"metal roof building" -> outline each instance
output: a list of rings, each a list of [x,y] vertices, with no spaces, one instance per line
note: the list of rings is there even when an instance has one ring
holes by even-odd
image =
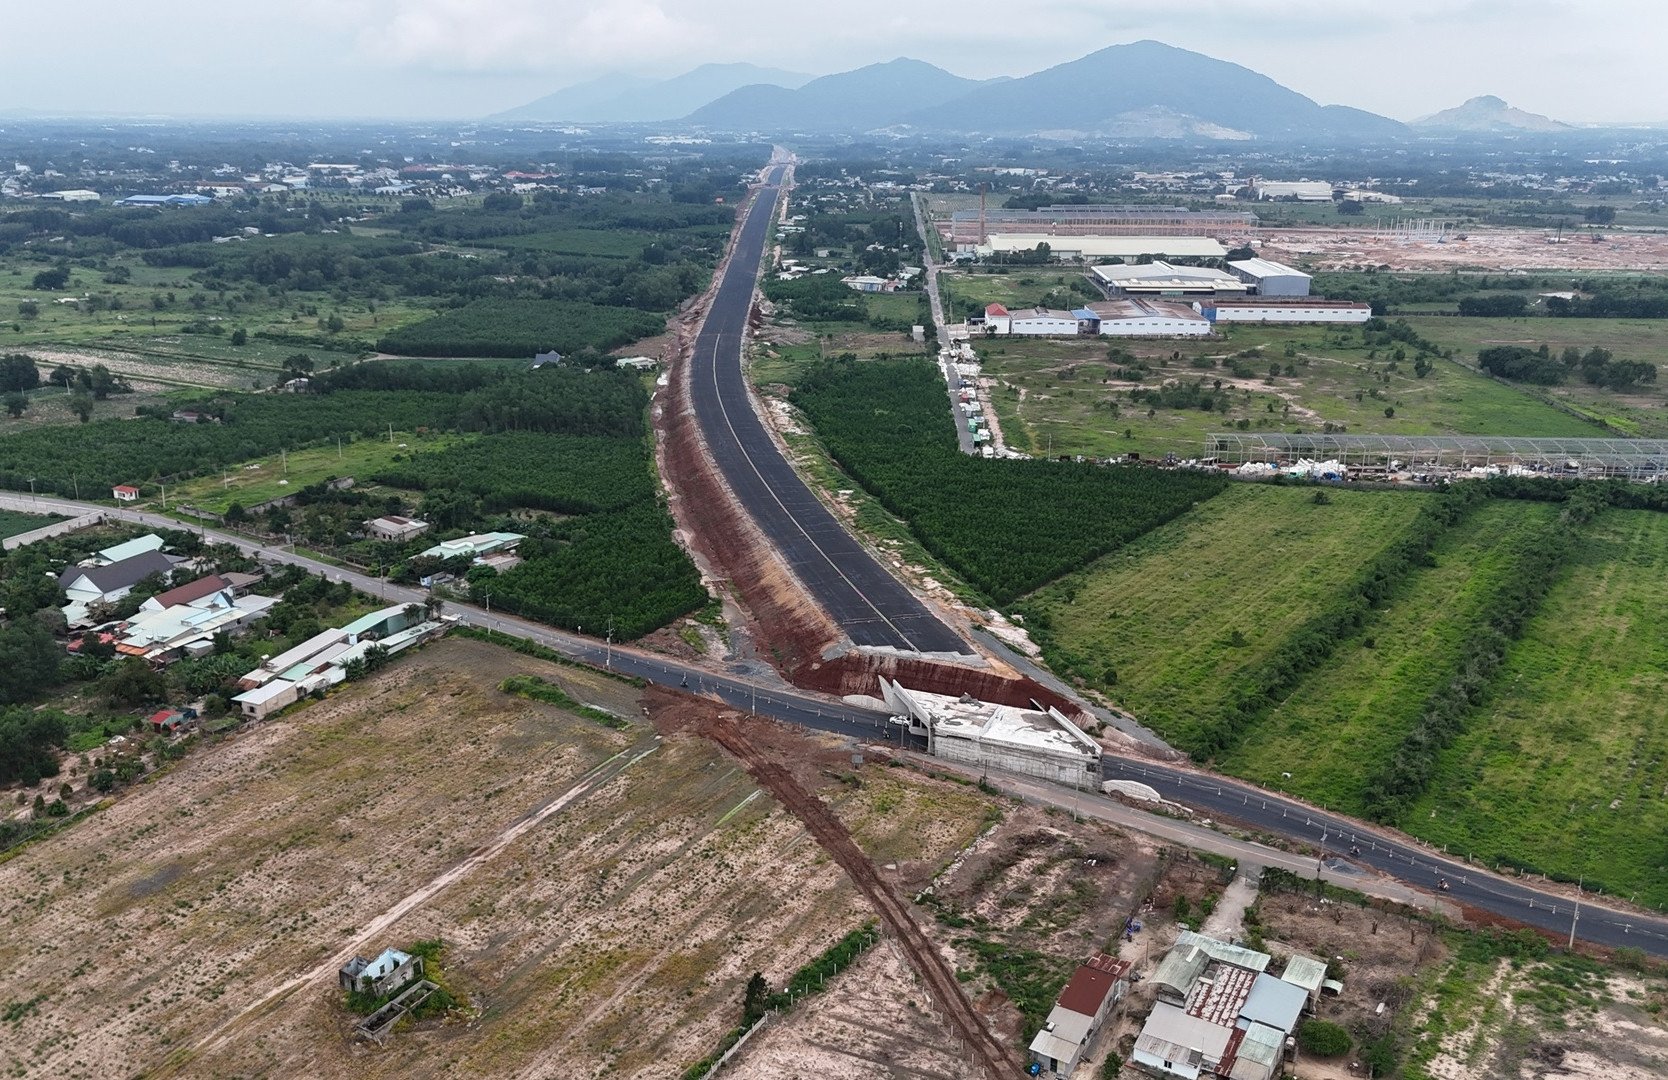
[[[1228,268],[1240,279],[1254,286],[1257,295],[1277,297],[1304,297],[1309,295],[1312,279],[1310,275],[1286,265],[1259,258],[1227,262]]]

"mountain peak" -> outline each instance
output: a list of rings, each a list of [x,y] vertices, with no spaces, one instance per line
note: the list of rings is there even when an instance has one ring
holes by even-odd
[[[1471,98],[1458,107],[1445,110],[1415,121],[1414,126],[1425,130],[1477,133],[1525,133],[1571,131],[1571,125],[1513,107],[1500,97],[1492,95],[1479,95]]]

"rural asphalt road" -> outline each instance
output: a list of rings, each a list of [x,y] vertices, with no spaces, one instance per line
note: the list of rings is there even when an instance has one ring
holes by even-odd
[[[926,609],[922,602],[873,558],[806,485],[785,457],[755,410],[741,361],[762,253],[775,222],[785,166],[774,166],[751,206],[693,348],[690,373],[693,408],[702,436],[726,485],[781,554],[795,576],[855,645],[939,655],[972,655],[972,647]]]
[[[1352,873],[1354,863],[1424,892],[1428,906],[1440,876],[1451,886],[1439,896],[1445,902],[1463,904],[1562,936],[1569,934],[1574,909],[1569,897],[1534,887],[1534,879],[1504,877],[1449,857],[1402,836],[1378,830],[1223,777],[1109,754],[1103,757],[1103,777],[1144,782],[1167,799],[1194,810],[1194,819],[1229,819],[1256,830],[1326,849],[1327,879],[1372,894],[1400,898],[1400,892],[1380,889],[1377,876]],[[614,645],[468,605],[452,604],[447,608],[461,623],[541,644],[574,659],[660,685],[716,698],[743,712],[859,740],[896,742],[900,735],[885,714],[737,674],[725,674],[626,646]],[[1119,814],[1095,814],[1170,841],[1228,854],[1265,866],[1284,866],[1295,857],[1272,847],[1229,838],[1203,826],[1133,810],[1093,792],[1080,793],[1002,774],[998,786],[1056,804],[1122,808]],[[1668,919],[1618,910],[1586,899],[1581,905],[1576,937],[1602,946],[1638,948],[1655,956],[1668,957]],[[229,543],[265,561],[296,565],[394,603],[422,603],[429,594],[201,526],[190,529],[217,543]],[[157,528],[186,529],[180,521],[161,515],[44,497],[0,493],[0,509],[77,516],[93,514]],[[1347,855],[1351,845],[1362,849],[1358,856]]]

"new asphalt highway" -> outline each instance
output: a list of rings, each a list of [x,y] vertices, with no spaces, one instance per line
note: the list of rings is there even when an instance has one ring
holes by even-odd
[[[1193,810],[1193,822],[1135,813],[1117,815],[1120,824],[1205,850],[1238,850],[1244,861],[1276,866],[1289,864],[1290,856],[1259,844],[1231,840],[1197,822],[1207,819],[1238,822],[1254,830],[1325,850],[1325,879],[1375,894],[1402,897],[1375,888],[1372,874],[1338,872],[1348,862],[1456,903],[1566,936],[1575,915],[1574,904],[1560,893],[1536,887],[1536,879],[1497,876],[1396,834],[1371,830],[1357,823],[1222,777],[1108,754],[1103,759],[1104,777],[1146,783],[1167,799]],[[469,605],[453,604],[447,610],[466,625],[541,644],[570,658],[659,685],[711,697],[758,716],[860,740],[898,742],[901,733],[883,713],[785,687],[739,671],[719,672],[664,656],[607,643]],[[156,528],[188,529],[213,542],[231,544],[265,561],[296,565],[394,603],[422,603],[429,594],[219,531],[185,524],[164,515],[50,498],[0,493],[0,509],[78,517],[92,514]],[[1588,900],[1582,903],[1576,928],[1579,939],[1610,947],[1632,946],[1668,958],[1668,919],[1616,910]],[[1035,798],[1036,791],[1053,790],[1056,805],[1077,801],[1109,809],[1118,805],[1094,792],[1079,792],[993,775],[996,784]],[[1447,880],[1449,889],[1437,893],[1438,879]]]
[[[753,406],[741,358],[761,259],[775,220],[785,166],[774,166],[751,206],[696,340],[689,374],[695,418],[714,463],[727,486],[789,566],[796,578],[855,645],[931,654],[973,654],[973,648],[927,610],[923,603],[862,547],[807,486],[782,453]]]

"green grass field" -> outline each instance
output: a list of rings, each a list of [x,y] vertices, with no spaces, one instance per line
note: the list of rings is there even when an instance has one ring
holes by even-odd
[[[13,253],[0,259],[0,353],[50,345],[75,346],[98,343],[115,348],[144,348],[151,343],[195,356],[228,358],[229,336],[236,327],[248,330],[251,342],[240,350],[256,362],[273,362],[300,349],[329,351],[337,341],[373,339],[392,327],[430,314],[423,306],[399,299],[373,304],[358,300],[342,303],[329,293],[292,292],[279,301],[262,290],[230,291],[223,295],[191,281],[191,267],[151,267],[135,251],[109,256],[106,272],[76,266],[65,289],[45,291],[30,288],[33,275],[51,263]],[[120,308],[102,306],[96,311],[58,300],[90,295],[118,301]],[[257,335],[263,331],[305,337],[307,345],[264,343]],[[222,334],[181,334],[182,327],[195,323],[224,329]],[[343,329],[333,333],[319,326],[319,318],[334,314],[343,319]],[[105,282],[104,274],[122,268],[129,276],[126,282]],[[19,305],[31,301],[39,308],[36,317],[23,317]],[[164,308],[154,308],[152,298],[161,298]]]
[[[1164,736],[1185,737],[1219,712],[1231,673],[1263,658],[1309,615],[1313,605],[1352,578],[1362,565],[1385,549],[1414,518],[1427,497],[1412,493],[1330,491],[1330,505],[1315,505],[1312,488],[1236,485],[1081,572],[1042,589],[1024,602],[1025,610],[1042,610],[1051,625],[1046,637],[1049,663],[1086,670],[1115,669],[1117,684],[1096,686]]]
[[[1492,860],[1506,856],[1569,879],[1598,880],[1607,891],[1659,906],[1668,905],[1668,730],[1662,718],[1668,695],[1668,514],[1611,510],[1593,523],[1568,572],[1508,657],[1492,697],[1443,759],[1429,795],[1408,815],[1407,828],[1429,839]]]
[[[1584,352],[1596,346],[1610,351],[1619,359],[1645,361],[1658,366],[1658,383],[1622,393],[1588,385],[1576,378],[1560,387],[1525,387],[1526,394],[1547,396],[1604,422],[1622,434],[1634,437],[1668,437],[1668,320],[1528,318],[1503,319],[1411,317],[1408,321],[1423,335],[1438,344],[1455,349],[1461,360],[1474,367],[1478,349],[1497,344],[1515,344],[1536,347],[1544,342],[1555,355],[1572,346]]]
[[[1516,533],[1546,523],[1557,510],[1550,504],[1496,501],[1483,504],[1439,542],[1434,551],[1435,566],[1419,570],[1353,641],[1344,644],[1324,666],[1309,674],[1286,700],[1267,714],[1219,764],[1225,771],[1349,812],[1361,813],[1361,780],[1396,749],[1405,733],[1416,723],[1426,696],[1447,680],[1469,632],[1486,622],[1492,597],[1517,564],[1502,541]]]
[[[991,303],[1000,303],[1012,309],[1038,306],[1071,308],[1098,297],[1100,293],[1087,294],[1073,286],[1086,281],[1084,268],[1040,267],[1009,267],[1007,273],[974,273],[946,272],[939,277],[946,299],[946,316],[953,320],[964,318]]]
[[[55,515],[39,515],[23,513],[0,509],[0,539],[8,538],[40,528],[62,519]]]
[[[362,481],[391,462],[424,450],[441,449],[459,440],[452,435],[420,435],[396,432],[392,443],[384,439],[361,439],[333,446],[299,450],[287,454],[287,466],[278,454],[229,469],[224,477],[202,477],[168,489],[169,505],[187,504],[221,514],[235,501],[246,507],[286,495],[333,477],[352,476]]]
[[[987,376],[1000,381],[991,396],[1008,445],[1029,453],[1124,454],[1199,456],[1207,432],[1233,430],[1242,420],[1249,431],[1321,431],[1328,422],[1355,434],[1460,434],[1603,436],[1605,430],[1460,364],[1438,360],[1425,378],[1417,378],[1408,359],[1390,369],[1385,349],[1372,356],[1358,332],[1316,327],[1233,327],[1226,342],[1129,341],[1115,346],[1103,339],[989,339],[975,345]],[[1120,347],[1154,367],[1138,385],[1153,389],[1168,381],[1194,382],[1202,378],[1208,390],[1219,380],[1230,391],[1228,412],[1159,408],[1129,400],[1130,382],[1109,382],[1115,365],[1106,358],[1110,347]],[[1250,374],[1234,374],[1235,362]]]

